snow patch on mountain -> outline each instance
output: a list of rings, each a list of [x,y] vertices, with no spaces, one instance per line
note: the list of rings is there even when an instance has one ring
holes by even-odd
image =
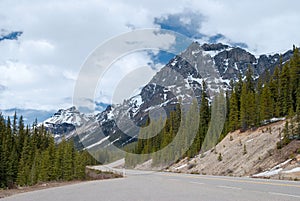
[[[99,145],[101,145],[104,141],[108,140],[109,136],[108,136],[104,138],[99,141],[98,142],[84,148],[84,150],[87,150]]]
[[[79,127],[83,125],[84,123],[88,122],[91,118],[91,116],[89,116],[89,117],[84,114],[80,113],[74,106],[68,109],[61,109],[57,112],[51,117],[43,122],[46,126],[50,124],[61,124],[65,123],[75,125],[73,126]]]
[[[95,115],[86,115],[81,113],[74,107],[64,110],[60,110],[44,122],[47,128],[52,129],[54,134],[64,133],[66,136],[79,135],[82,143],[89,149],[98,146],[108,146],[108,144],[116,144],[123,146],[135,140],[138,135],[138,128],[146,122],[151,112],[161,108],[167,113],[174,110],[180,99],[183,105],[190,104],[193,98],[196,98],[199,104],[201,102],[202,84],[205,81],[211,100],[216,93],[227,90],[230,84],[230,80],[237,81],[239,73],[243,78],[249,65],[253,69],[255,77],[263,74],[266,69],[272,71],[278,61],[279,55],[256,57],[242,48],[231,47],[220,43],[216,44],[200,44],[194,41],[186,50],[171,59],[169,63],[159,70],[147,85],[141,87],[132,93],[131,98],[125,100],[120,104],[114,104],[107,106],[105,110]],[[290,53],[288,52],[282,56],[283,62],[290,58]]]

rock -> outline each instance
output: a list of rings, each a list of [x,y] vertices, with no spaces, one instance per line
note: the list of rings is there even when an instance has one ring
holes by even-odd
[[[108,106],[106,110],[93,117],[89,118],[80,113],[73,107],[67,110],[60,110],[54,114],[53,118],[44,123],[55,133],[62,133],[68,136],[73,133],[80,137],[77,138],[78,144],[83,143],[86,147],[100,142],[101,146],[109,146],[109,142],[121,147],[136,140],[139,133],[139,127],[145,123],[149,116],[150,111],[157,109],[163,109],[167,115],[174,110],[179,102],[177,96],[181,98],[182,103],[191,103],[193,96],[197,98],[199,105],[201,101],[202,85],[202,81],[205,81],[210,92],[216,91],[221,88],[225,90],[229,88],[229,81],[238,79],[239,74],[244,77],[249,65],[253,70],[255,78],[264,75],[266,70],[274,71],[275,66],[279,64],[280,58],[279,54],[269,55],[262,55],[257,58],[252,54],[244,49],[237,47],[232,47],[220,43],[216,44],[205,44],[201,45],[197,42],[193,42],[185,51],[176,56],[157,73],[146,86],[142,87],[140,93],[126,100],[121,104]],[[282,55],[282,63],[290,59],[293,51],[289,51]],[[63,116],[66,117],[64,121],[55,121]],[[108,138],[106,143],[101,143],[103,138]]]

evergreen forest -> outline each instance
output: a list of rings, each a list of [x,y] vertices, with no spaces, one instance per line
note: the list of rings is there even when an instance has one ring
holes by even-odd
[[[132,167],[147,160],[152,159],[152,165],[168,165],[184,157],[192,157],[213,147],[230,132],[240,129],[242,131],[249,129],[253,129],[271,122],[271,118],[277,118],[284,117],[288,119],[286,128],[284,134],[284,144],[288,144],[292,139],[300,139],[300,98],[300,54],[298,49],[293,47],[293,55],[289,62],[283,63],[276,67],[272,73],[267,70],[257,79],[254,78],[252,68],[249,66],[245,77],[241,77],[236,81],[231,81],[229,89],[216,95],[210,103],[209,93],[205,83],[202,84],[202,93],[200,106],[195,102],[183,116],[178,105],[175,111],[171,112],[165,122],[161,119],[157,120],[151,124],[153,126],[147,129],[141,128],[140,135],[144,139],[140,139],[133,145],[128,146],[126,149],[135,154],[127,154],[126,159],[126,166]],[[169,149],[164,149],[168,144],[174,140],[177,135],[182,139],[176,140],[177,144]],[[198,122],[197,130],[193,131],[191,126]],[[154,133],[158,133],[155,137],[151,137]],[[190,135],[194,132],[195,136]],[[180,150],[182,147],[187,149]]]
[[[26,126],[24,124],[22,115],[19,119],[15,113],[13,120],[8,117],[6,119],[0,114],[0,188],[12,188],[16,186],[24,186],[33,185],[41,182],[56,181],[82,180],[86,178],[85,169],[86,165],[96,164],[94,160],[87,151],[77,151],[72,140],[67,141],[63,139],[59,144],[55,144],[52,134],[46,131],[43,125],[38,126],[36,121],[32,127]]]

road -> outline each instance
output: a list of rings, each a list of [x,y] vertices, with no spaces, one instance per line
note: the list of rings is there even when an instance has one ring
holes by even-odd
[[[14,195],[0,200],[3,201],[153,201],[215,201],[292,201],[300,201],[300,182],[268,180],[245,178],[222,177],[216,176],[196,175],[180,174],[161,172],[153,172],[126,170],[126,178],[97,181],[92,181],[66,186],[58,187]]]

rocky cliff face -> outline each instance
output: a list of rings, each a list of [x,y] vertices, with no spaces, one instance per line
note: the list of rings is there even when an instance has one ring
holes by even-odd
[[[54,115],[43,122],[43,123],[47,130],[54,134],[56,141],[60,141],[62,137],[63,136],[67,136],[73,133],[76,129],[77,128],[82,126],[88,123],[88,122],[92,121],[93,117],[89,117],[84,114],[80,113],[75,107],[70,107],[72,108],[64,109],[59,109]]]
[[[61,110],[54,115],[52,119],[45,122],[48,128],[57,135],[63,133],[72,136],[77,136],[77,140],[89,149],[100,146],[109,146],[112,144],[121,147],[135,140],[139,133],[140,126],[144,125],[149,116],[156,118],[162,114],[168,115],[170,111],[174,110],[179,101],[184,105],[190,103],[194,97],[200,102],[203,80],[207,84],[210,94],[228,88],[230,80],[236,81],[240,74],[243,78],[249,66],[253,69],[255,79],[262,75],[267,70],[273,72],[276,66],[289,60],[292,55],[292,51],[288,51],[280,57],[280,54],[270,55],[262,55],[257,57],[243,49],[222,44],[205,44],[201,45],[195,41],[183,52],[175,57],[158,72],[147,85],[143,87],[140,93],[118,105],[107,106],[106,110],[93,117],[87,117],[80,113],[74,108],[67,111]],[[62,116],[66,118],[57,118]]]

